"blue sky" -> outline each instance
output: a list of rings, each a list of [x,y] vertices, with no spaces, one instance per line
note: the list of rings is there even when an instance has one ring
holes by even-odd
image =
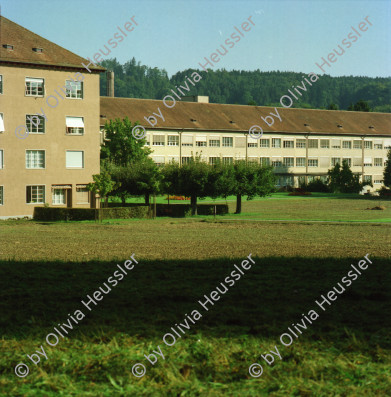
[[[5,17],[83,57],[92,57],[117,31],[117,26],[122,27],[133,15],[138,25],[107,57],[116,57],[121,64],[134,57],[143,64],[153,67],[163,68],[171,75],[177,71],[189,68],[201,68],[198,64],[211,55],[248,17],[252,16],[255,25],[212,69],[235,69],[268,71],[272,70],[321,73],[314,63],[324,58],[346,38],[352,26],[358,30],[358,25],[366,16],[372,24],[366,32],[360,32],[361,36],[326,72],[332,76],[352,75],[356,76],[391,77],[391,1],[324,0],[241,1],[211,0],[60,0],[1,0],[1,12]]]

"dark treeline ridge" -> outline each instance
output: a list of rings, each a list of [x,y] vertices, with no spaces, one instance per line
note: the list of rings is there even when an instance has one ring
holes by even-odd
[[[211,103],[255,105],[281,107],[280,97],[287,94],[292,85],[297,86],[308,75],[303,73],[275,71],[265,72],[258,70],[253,71],[223,70],[209,70],[208,74],[204,70],[188,69],[177,73],[170,78],[164,69],[154,68],[142,65],[133,58],[122,65],[115,59],[104,60],[100,65],[115,72],[115,97],[154,99],[161,99],[165,96],[171,94],[170,90],[184,83],[186,76],[190,77],[192,72],[197,71],[203,78],[189,90],[188,95],[208,95]],[[331,103],[336,104],[339,110],[347,110],[350,105],[362,100],[367,101],[372,111],[381,112],[391,112],[391,78],[374,78],[362,76],[350,76],[334,77],[319,74],[319,79],[304,93],[300,101],[294,101],[292,107],[305,108],[328,108]],[[100,92],[101,96],[106,96],[106,75],[102,72],[100,80]]]

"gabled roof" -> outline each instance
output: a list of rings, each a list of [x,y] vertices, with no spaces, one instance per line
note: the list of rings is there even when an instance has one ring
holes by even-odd
[[[3,16],[0,16],[0,64],[9,63],[28,64],[46,66],[69,68],[74,68],[86,70],[80,63],[88,65],[89,61],[28,30]],[[91,63],[90,69],[96,71],[104,71],[105,69],[99,66],[94,67]],[[6,44],[13,45],[13,50],[7,49],[2,46]],[[32,48],[42,48],[44,52],[34,52]]]
[[[118,118],[122,119],[127,116],[132,122],[138,122],[148,129],[153,129],[144,118],[151,116],[155,113],[159,115],[159,107],[165,121],[158,117],[155,129],[184,129],[204,131],[221,131],[246,132],[253,125],[259,125],[266,132],[301,133],[318,134],[382,135],[391,136],[391,114],[385,113],[359,112],[306,109],[276,108],[282,119],[282,123],[274,115],[274,124],[270,127],[260,118],[268,116],[271,112],[275,113],[275,108],[270,107],[184,102],[177,101],[174,107],[168,109],[161,100],[137,99],[105,97],[100,97],[101,126],[106,120]]]

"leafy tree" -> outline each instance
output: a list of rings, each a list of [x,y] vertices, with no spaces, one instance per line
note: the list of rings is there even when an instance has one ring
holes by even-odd
[[[359,180],[359,175],[354,175],[346,161],[343,161],[342,168],[338,162],[333,168],[328,171],[328,184],[331,191],[335,193],[337,192],[346,193],[359,193],[364,186],[368,185],[368,183],[361,183]]]
[[[332,104],[331,102],[327,108],[327,110],[338,110],[338,105],[336,105],[336,104],[332,102]]]
[[[386,187],[391,188],[391,147],[388,151],[387,155],[386,166],[384,170],[383,177],[383,182]]]
[[[101,149],[101,158],[109,161],[117,165],[124,166],[128,165],[132,162],[144,159],[151,153],[150,149],[144,146],[146,141],[145,138],[141,139],[136,139],[132,133],[132,129],[134,126],[127,117],[121,121],[120,119],[111,120],[105,124],[106,139]]]
[[[370,112],[371,110],[371,109],[367,102],[363,100],[359,100],[355,105],[351,104],[350,105],[347,110],[351,111],[355,111]]]
[[[117,166],[111,163],[109,167],[109,170],[114,180],[121,183],[113,193],[121,198],[123,204],[125,204],[127,196],[144,196],[145,204],[149,205],[151,194],[157,194],[160,192],[161,174],[158,168],[151,158],[147,158],[136,161],[134,161],[128,165],[124,166]]]
[[[233,165],[233,183],[231,189],[232,194],[236,195],[237,200],[236,205],[236,214],[240,214],[242,205],[242,196],[246,194],[247,200],[251,200],[256,196],[262,197],[268,195],[275,190],[275,177],[272,167],[265,167],[255,163],[247,163],[244,161],[236,161]]]
[[[96,194],[99,194],[100,198],[104,200],[106,208],[108,204],[108,194],[114,190],[119,186],[120,182],[113,181],[109,173],[106,169],[102,169],[100,174],[93,175],[94,182],[87,185],[88,189]]]

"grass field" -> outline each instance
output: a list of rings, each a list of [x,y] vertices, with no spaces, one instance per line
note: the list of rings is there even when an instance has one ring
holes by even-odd
[[[364,209],[378,205],[378,201],[343,199],[282,197],[244,203],[241,216],[209,217],[124,221],[52,223],[28,221],[0,221],[0,325],[1,329],[0,394],[10,396],[353,396],[388,396],[391,389],[391,274],[390,257],[391,225],[378,220],[390,218],[388,202],[383,202],[384,211],[370,211]],[[81,304],[81,300],[92,294],[132,252],[140,263],[90,312]],[[198,301],[211,292],[251,251],[256,263],[209,311],[201,310]],[[323,313],[314,302],[334,287],[367,252],[374,263]],[[56,347],[49,347],[45,341],[46,335],[78,309],[82,309],[86,316]],[[278,337],[312,309],[316,309],[320,317],[287,348],[282,345]],[[162,336],[194,310],[199,310],[202,316],[171,348],[162,343]],[[278,345],[282,357],[269,367],[260,356]],[[26,356],[43,345],[48,357],[35,366]],[[157,349],[158,344],[166,357],[152,366],[143,356]],[[14,366],[21,362],[28,364],[31,372],[25,379],[14,375]],[[262,364],[265,372],[257,379],[249,376],[248,367],[255,362]],[[132,365],[142,362],[146,367],[146,375],[139,379],[132,375]],[[347,222],[323,223],[300,222],[296,219],[314,220],[316,216],[328,220]],[[262,219],[287,219],[294,222],[263,222]],[[355,223],[356,220],[376,222]]]

